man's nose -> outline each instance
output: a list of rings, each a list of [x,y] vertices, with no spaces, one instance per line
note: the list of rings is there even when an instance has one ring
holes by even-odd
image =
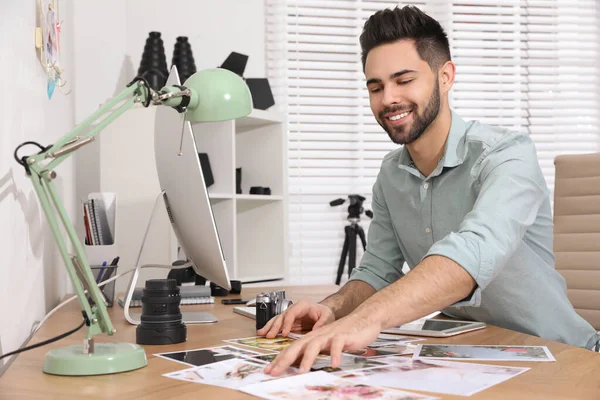
[[[400,103],[400,98],[398,89],[392,85],[386,85],[386,87],[384,87],[384,91],[383,95],[382,102],[385,107],[388,107]]]

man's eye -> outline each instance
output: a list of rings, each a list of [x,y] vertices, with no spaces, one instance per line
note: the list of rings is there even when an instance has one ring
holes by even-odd
[[[370,90],[371,93],[375,93],[381,91],[381,88],[380,87],[376,87],[371,89]]]
[[[412,78],[411,80],[407,80],[401,81],[398,82],[399,85],[404,85],[409,83],[413,81]]]

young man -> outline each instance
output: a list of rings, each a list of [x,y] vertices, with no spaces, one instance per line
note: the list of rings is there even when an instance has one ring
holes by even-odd
[[[526,134],[499,129],[476,122],[466,122],[449,108],[448,95],[455,79],[455,66],[451,60],[447,37],[439,23],[413,6],[378,11],[366,22],[360,39],[364,71],[373,114],[394,143],[405,145],[384,157],[372,196],[373,219],[369,229],[367,250],[348,282],[336,293],[317,304],[301,301],[270,321],[258,334],[272,337],[281,332],[285,337],[291,329],[312,327],[312,331],[283,351],[265,370],[276,376],[299,358],[301,372],[308,371],[320,351],[330,350],[333,366],[338,366],[342,350],[357,349],[370,344],[383,329],[403,324],[439,310],[452,317],[476,320],[580,347],[592,348],[599,340],[594,328],[575,312],[567,297],[564,279],[554,268],[552,218],[548,190],[539,166],[534,145]],[[401,270],[405,260],[412,270],[404,277]]]

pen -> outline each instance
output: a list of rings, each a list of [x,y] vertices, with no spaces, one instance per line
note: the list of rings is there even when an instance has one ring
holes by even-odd
[[[107,263],[105,260],[102,264],[102,267],[98,273],[97,277],[96,278],[96,283],[99,283],[103,281],[101,279],[104,272],[105,268],[107,264]]]

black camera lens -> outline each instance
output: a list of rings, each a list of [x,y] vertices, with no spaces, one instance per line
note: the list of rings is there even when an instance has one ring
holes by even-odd
[[[136,342],[139,344],[149,345],[162,344],[172,344],[184,342],[187,338],[187,329],[182,320],[182,315],[180,309],[180,290],[175,279],[154,279],[146,281],[145,286],[142,292],[142,309],[141,322],[136,331]]]

